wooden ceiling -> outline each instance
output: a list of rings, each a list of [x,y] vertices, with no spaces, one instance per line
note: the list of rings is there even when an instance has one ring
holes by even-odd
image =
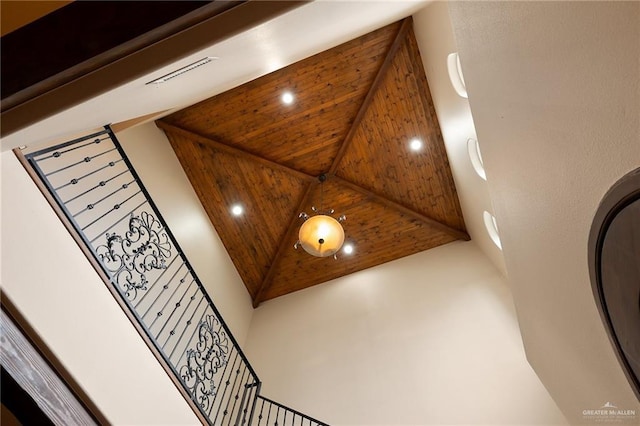
[[[411,18],[407,18],[174,113],[155,122],[165,132],[211,221],[216,229],[256,306],[261,302],[361,270],[460,239],[469,240],[413,30]],[[317,177],[326,173],[322,209],[335,209],[335,217],[344,213],[346,240],[354,244],[355,250],[352,255],[340,254],[337,259],[313,257],[300,248],[293,250],[301,222],[299,212],[312,213],[311,206],[320,207],[321,185]],[[409,149],[409,141],[414,138],[424,141],[422,149],[416,153]],[[296,98],[290,106],[283,103],[280,96],[286,91],[292,92]],[[244,206],[244,215],[237,217],[229,212],[234,203]]]

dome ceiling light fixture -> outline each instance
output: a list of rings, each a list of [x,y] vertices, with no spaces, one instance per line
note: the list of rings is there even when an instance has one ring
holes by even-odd
[[[327,178],[325,174],[321,174],[318,178],[321,186],[321,190],[320,209],[312,208],[316,215],[310,216],[304,212],[299,213],[299,218],[303,218],[303,223],[300,228],[298,236],[298,240],[294,245],[294,250],[301,246],[308,253],[317,257],[324,257],[333,256],[337,260],[337,253],[343,245],[345,238],[344,230],[341,224],[346,220],[346,216],[342,215],[337,219],[331,217],[335,210],[322,211],[323,191],[323,184]]]

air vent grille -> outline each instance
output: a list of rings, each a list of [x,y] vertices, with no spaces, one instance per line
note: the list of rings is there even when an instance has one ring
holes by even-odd
[[[164,83],[169,80],[184,74],[197,68],[207,64],[219,58],[215,57],[206,57],[171,72],[151,81],[147,82],[146,85],[153,84],[159,84]]]

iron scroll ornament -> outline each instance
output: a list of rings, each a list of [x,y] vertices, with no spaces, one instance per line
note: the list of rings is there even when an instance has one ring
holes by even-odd
[[[200,322],[198,329],[198,342],[193,349],[188,349],[186,353],[187,357],[186,364],[180,368],[180,374],[185,385],[197,403],[201,406],[203,410],[208,411],[217,393],[214,377],[219,370],[225,367],[228,361],[227,356],[229,352],[228,340],[224,331],[214,328],[220,323],[213,315],[209,315]]]
[[[115,233],[106,233],[106,243],[97,247],[96,253],[103,264],[111,273],[114,284],[131,301],[136,300],[139,294],[147,290],[147,273],[155,269],[167,269],[167,261],[171,256],[171,244],[168,236],[161,224],[152,214],[143,211],[140,215],[130,215],[128,229],[123,236]],[[215,374],[226,366],[229,349],[228,339],[219,322],[213,315],[208,315],[198,324],[197,333],[198,339],[194,347],[186,350],[186,362],[177,368],[183,383],[196,402],[207,412],[216,396]],[[187,327],[192,322],[188,320]]]
[[[129,300],[136,300],[139,291],[147,290],[147,273],[154,269],[166,269],[166,261],[171,255],[171,244],[167,233],[160,222],[152,215],[143,211],[139,216],[132,214],[129,220],[128,231],[122,236],[115,233],[106,234],[106,244],[96,247],[96,254],[105,267],[112,275],[114,284],[120,289]]]

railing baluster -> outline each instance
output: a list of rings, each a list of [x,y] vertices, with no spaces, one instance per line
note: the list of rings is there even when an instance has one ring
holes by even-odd
[[[182,313],[176,322],[174,326],[170,331],[162,347],[163,350],[171,338],[171,337],[175,335],[176,331],[182,320],[184,316],[189,310],[189,308],[198,295],[197,288],[196,288],[195,292],[189,297],[189,301],[187,305],[182,312]]]
[[[265,401],[263,398],[262,401],[259,415],[258,416],[258,426],[260,426],[262,422],[264,409]],[[267,421],[268,423],[268,420]]]
[[[155,337],[157,341],[158,340],[160,335],[161,335],[165,328],[169,323],[173,316],[182,305],[184,298],[191,287],[191,286],[195,281],[192,279],[189,283],[187,287],[185,289],[180,298],[176,303],[170,314],[162,327]],[[178,288],[179,287],[176,287],[176,292]],[[169,303],[169,300],[166,302]]]
[[[204,296],[202,296],[196,308],[192,314],[190,318],[185,324],[185,326],[172,351],[169,356],[169,359],[172,359],[175,351],[179,345],[182,340],[182,338],[192,323],[193,319],[201,304],[205,299]],[[188,341],[187,344],[188,346]]]
[[[266,426],[284,426],[289,424],[293,425],[296,417],[300,417],[300,426],[306,423],[310,426],[328,426],[328,425],[309,416],[292,409],[258,394],[256,398],[261,401],[260,406],[260,412],[258,416],[258,426],[260,425],[265,416],[265,409],[266,411]],[[272,411],[275,407],[275,418],[272,422]],[[287,422],[287,416],[291,416],[289,422]]]
[[[107,154],[111,152],[116,151],[117,147],[109,150],[99,153],[95,155],[86,157],[82,160],[60,168],[45,174],[45,177],[49,177],[60,172],[64,171],[77,166],[83,163],[83,162],[88,163],[94,159]]]
[[[111,177],[101,181],[97,184],[90,188],[76,195],[70,199],[63,201],[64,205],[70,203],[81,197],[90,193],[95,190],[105,186],[119,177],[129,172],[125,170]],[[69,182],[55,189],[56,190],[64,189],[66,186],[75,184],[80,181],[84,178],[94,173],[98,172],[107,167],[110,167],[108,165],[95,171],[76,179],[73,179]]]
[[[160,310],[157,312],[156,317],[149,326],[149,328],[152,328],[156,321],[164,314],[164,310],[171,300],[180,287],[180,285],[184,283],[186,278],[188,274],[188,270],[184,275],[179,281],[179,282]],[[159,300],[165,290],[168,290],[170,285],[172,281],[167,282],[163,288],[158,296],[151,305],[149,309],[155,304],[155,302]],[[144,315],[143,318],[144,320]]]
[[[229,375],[224,383],[225,383],[225,387],[221,396],[221,403],[219,403],[218,408],[216,412],[216,416],[214,420],[214,424],[218,424],[217,421],[221,409],[223,405],[224,397],[228,389],[231,382],[231,377],[236,367],[236,362],[238,358],[238,354],[236,352],[236,356],[235,356],[233,365],[231,370],[229,370]],[[225,366],[225,374],[226,372],[227,368]],[[223,420],[224,418],[224,412],[223,414]],[[228,399],[227,401],[227,406],[228,404]]]
[[[141,190],[124,199],[122,202],[114,204],[114,206],[109,210],[92,221],[83,227],[82,226],[81,231],[85,231],[88,228],[92,226],[99,221],[105,217],[109,214],[116,211],[117,210],[124,204],[133,199],[136,195],[141,194]]]

